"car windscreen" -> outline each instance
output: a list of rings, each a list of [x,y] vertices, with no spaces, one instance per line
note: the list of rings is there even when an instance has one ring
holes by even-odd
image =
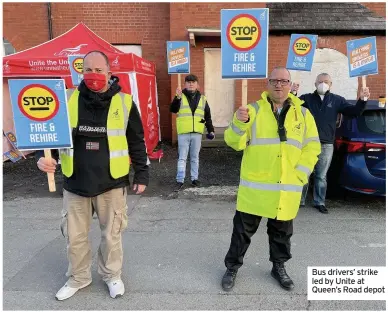
[[[358,130],[362,133],[376,135],[381,134],[385,134],[386,130],[386,111],[384,110],[366,110],[361,116],[357,118],[357,124]]]

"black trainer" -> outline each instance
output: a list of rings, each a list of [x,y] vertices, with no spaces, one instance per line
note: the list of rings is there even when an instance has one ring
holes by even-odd
[[[231,269],[227,269],[222,279],[222,287],[224,291],[229,291],[234,287],[235,283],[236,276],[237,274],[237,270]]]
[[[191,184],[191,185],[195,187],[199,187],[200,186],[200,182],[197,180],[193,180]]]
[[[328,214],[328,212],[327,208],[323,205],[315,205],[314,207],[319,210],[319,212],[326,214]]]
[[[177,192],[181,190],[184,184],[185,183],[180,182],[176,182],[176,187],[175,185],[174,191]]]
[[[271,276],[275,278],[283,288],[287,290],[291,290],[295,287],[293,282],[286,272],[285,268],[283,263],[273,262],[273,267],[271,271]]]

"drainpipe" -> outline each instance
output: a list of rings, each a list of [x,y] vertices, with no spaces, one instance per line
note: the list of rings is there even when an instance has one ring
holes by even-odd
[[[51,3],[47,3],[48,22],[49,36],[49,40],[53,39],[53,35],[52,20],[51,7]]]

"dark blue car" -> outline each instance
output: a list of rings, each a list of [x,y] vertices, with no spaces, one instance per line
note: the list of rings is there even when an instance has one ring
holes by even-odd
[[[379,107],[378,101],[369,100],[367,104],[366,108],[361,116],[356,118],[351,118],[341,115],[337,123],[336,139],[334,153],[332,163],[328,173],[328,195],[338,193],[340,187],[356,192],[366,194],[385,196],[386,192],[386,109]],[[348,101],[354,105],[356,101]]]

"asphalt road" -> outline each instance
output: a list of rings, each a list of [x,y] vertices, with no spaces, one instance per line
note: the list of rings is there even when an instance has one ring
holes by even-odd
[[[375,198],[353,195],[344,200],[340,198],[327,201],[330,214],[322,215],[310,206],[301,209],[294,223],[294,234],[292,238],[292,258],[285,267],[297,286],[290,292],[283,290],[270,275],[271,265],[268,260],[268,244],[265,222],[260,226],[246,255],[244,265],[239,271],[234,291],[226,293],[221,290],[220,283],[224,270],[223,260],[229,246],[235,203],[232,196],[215,197],[207,192],[220,193],[225,188],[232,193],[238,182],[240,154],[227,149],[204,149],[201,154],[201,171],[203,188],[194,191],[188,188],[177,194],[172,193],[176,162],[176,150],[170,147],[161,163],[153,163],[151,184],[145,196],[129,195],[129,225],[123,235],[124,253],[123,278],[127,291],[123,297],[115,300],[110,298],[106,287],[97,274],[96,255],[100,236],[97,219],[93,221],[90,235],[93,248],[93,284],[62,303],[55,300],[55,293],[66,281],[65,273],[67,268],[65,252],[65,241],[59,230],[60,214],[62,203],[60,191],[51,195],[47,189],[46,177],[37,170],[33,160],[4,165],[3,238],[3,306],[6,310],[246,310],[386,310],[385,301],[308,301],[307,296],[307,266],[384,266],[386,262],[386,213],[385,198]],[[60,188],[59,175],[57,181]]]
[[[220,281],[224,271],[223,259],[229,246],[235,203],[198,198],[194,201],[180,198],[171,200],[153,197],[129,196],[129,227],[123,234],[124,256],[123,277],[127,291],[123,297],[115,300],[110,298],[106,287],[97,274],[96,257],[99,240],[99,231],[97,220],[93,221],[90,237],[93,243],[93,284],[66,301],[59,302],[54,299],[55,292],[66,282],[65,274],[67,267],[65,252],[65,241],[59,230],[61,199],[43,198],[21,198],[4,202],[3,274],[3,309],[11,310],[232,310],[385,310],[385,301],[307,301],[307,266],[382,266],[386,264],[385,219],[385,207],[355,207],[351,203],[331,210],[329,215],[321,215],[312,207],[302,208],[295,222],[292,243],[292,258],[287,264],[288,272],[296,284],[296,288],[290,292],[281,289],[269,274],[271,266],[268,260],[268,246],[265,223],[261,225],[246,255],[244,266],[240,269],[234,290],[228,294],[221,290]]]

